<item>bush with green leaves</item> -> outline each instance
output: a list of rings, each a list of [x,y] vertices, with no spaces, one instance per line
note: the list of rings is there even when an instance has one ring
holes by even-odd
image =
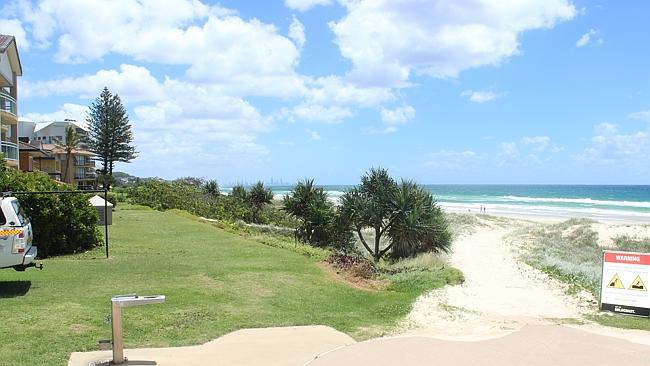
[[[247,201],[249,202],[252,212],[252,221],[256,223],[262,223],[261,216],[261,212],[264,206],[271,203],[273,199],[273,193],[271,189],[264,186],[263,181],[259,181],[249,189],[247,193]]]
[[[394,258],[410,257],[423,252],[446,252],[450,249],[452,238],[444,214],[437,204],[432,195],[413,182],[404,180],[399,184],[390,176],[387,170],[380,168],[372,168],[361,179],[361,183],[349,190],[341,197],[342,211],[344,216],[356,232],[363,246],[372,256],[374,260],[378,261],[388,253]],[[374,233],[374,243],[368,243],[364,234],[364,230],[370,228]],[[388,244],[382,245],[381,239],[385,234],[389,239]]]
[[[40,257],[44,257],[81,252],[102,244],[100,232],[96,228],[98,221],[97,211],[90,205],[87,194],[30,194],[17,196],[26,214],[30,218],[34,234],[34,243],[38,248]],[[36,172],[32,173],[6,169],[0,177],[0,191],[76,191],[74,186],[56,183],[45,174]]]
[[[169,182],[161,180],[152,180],[143,182],[127,189],[130,203],[147,206],[159,210],[180,209],[199,216],[231,221],[242,220],[248,220],[252,215],[249,205],[245,202],[235,197],[225,196],[215,196],[196,186],[195,182],[186,178],[180,181]]]
[[[345,251],[349,250],[354,242],[352,232],[349,223],[333,205],[327,200],[327,194],[322,187],[315,187],[313,179],[306,179],[297,183],[289,194],[285,195],[283,199],[283,210],[299,220],[300,224],[296,231],[297,238],[312,245],[322,247],[329,246]]]

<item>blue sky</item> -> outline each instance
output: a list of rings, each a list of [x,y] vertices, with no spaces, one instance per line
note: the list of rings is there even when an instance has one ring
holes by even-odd
[[[437,1],[433,0],[301,0],[271,1],[131,0],[117,1],[3,0],[0,33],[16,35],[24,70],[19,89],[19,112],[24,118],[39,121],[68,118],[84,119],[86,108],[105,86],[122,97],[133,125],[139,157],[131,163],[118,165],[118,169],[140,176],[174,177],[192,175],[228,182],[279,179],[289,182],[310,176],[323,184],[353,184],[369,166],[385,166],[396,176],[412,178],[422,183],[488,183],[647,184],[650,177],[650,50],[647,46],[649,1],[522,0],[507,4],[494,0]]]

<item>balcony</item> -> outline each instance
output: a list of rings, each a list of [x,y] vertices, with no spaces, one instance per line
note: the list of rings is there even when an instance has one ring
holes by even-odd
[[[18,160],[19,150],[17,144],[10,142],[2,141],[1,144],[1,150],[4,155],[5,159],[8,160],[16,161]]]
[[[6,92],[0,91],[0,111],[3,111],[12,114],[13,116],[17,116],[17,104],[15,99],[8,94]]]
[[[93,168],[94,171],[95,166],[95,162],[94,160],[86,159],[75,159],[75,167],[82,167]]]

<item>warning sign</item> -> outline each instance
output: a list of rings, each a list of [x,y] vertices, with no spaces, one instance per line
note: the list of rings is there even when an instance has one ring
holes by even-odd
[[[608,286],[606,287],[611,288],[623,289],[625,288],[622,283],[618,274],[615,274],[609,282]]]
[[[650,254],[644,253],[605,251],[603,257],[603,263],[601,293],[601,309],[623,314],[642,316],[650,317],[650,294],[646,287],[646,283],[650,283]]]
[[[647,291],[647,290],[640,276],[637,276],[636,278],[630,286],[629,288],[630,290]]]

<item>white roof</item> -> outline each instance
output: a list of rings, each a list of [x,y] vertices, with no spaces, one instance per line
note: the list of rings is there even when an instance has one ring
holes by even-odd
[[[97,195],[96,195],[89,199],[89,201],[93,207],[103,207],[105,206],[105,200],[101,197]],[[113,204],[109,202],[106,202],[106,205],[109,207],[113,207]]]

